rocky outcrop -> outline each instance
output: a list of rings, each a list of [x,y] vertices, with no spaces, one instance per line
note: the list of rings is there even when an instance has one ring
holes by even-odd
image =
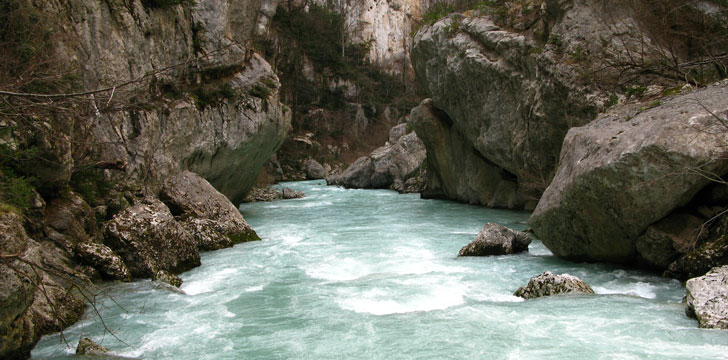
[[[131,274],[126,265],[119,255],[118,255],[106,245],[92,242],[85,242],[77,245],[75,250],[80,263],[92,267],[98,271],[103,279],[128,281],[131,280]]]
[[[76,355],[81,355],[102,356],[106,355],[109,351],[108,349],[96,343],[92,339],[87,338],[80,339],[76,349]]]
[[[110,87],[132,79],[131,85],[116,92],[111,100],[90,101],[95,113],[86,126],[93,137],[97,152],[93,156],[98,163],[115,164],[124,171],[120,178],[142,180],[151,185],[160,185],[168,174],[187,168],[201,175],[234,202],[239,203],[255,181],[258,171],[282,142],[290,126],[290,114],[286,113],[278,99],[279,82],[271,68],[263,59],[248,48],[261,4],[257,1],[244,3],[221,0],[191,2],[146,9],[142,1],[136,0],[128,4],[75,0],[70,2],[50,1],[47,8],[63,19],[76,19],[61,27],[73,41],[64,44],[60,53],[84,66],[82,81],[87,89]],[[117,107],[132,110],[116,111]]]
[[[224,195],[219,192],[203,178],[189,171],[185,171],[167,181],[160,196],[163,201],[186,230],[191,233],[199,250],[212,250],[229,247],[240,242],[260,239],[256,233],[247,223],[238,209]]]
[[[519,288],[513,295],[527,299],[531,299],[546,296],[550,296],[562,294],[594,294],[593,289],[582,280],[577,277],[567,274],[555,275],[549,271],[543,273],[530,279],[529,283],[524,287]]]
[[[73,288],[88,281],[84,275],[69,266],[72,262],[65,252],[49,242],[37,242],[28,235],[23,225],[23,217],[14,212],[3,209],[0,213],[0,252],[3,257],[0,267],[0,340],[0,357],[7,359],[20,359],[29,357],[31,349],[44,332],[58,331],[76,321],[80,316],[84,307],[84,302],[74,296]]]
[[[523,208],[528,202],[520,191],[515,176],[494,164],[480,154],[464,137],[447,114],[434,107],[431,99],[425,99],[420,105],[411,111],[411,122],[417,135],[422,139],[426,149],[427,176],[422,196],[426,198],[447,198],[469,203],[501,208]]]
[[[244,202],[258,202],[278,200],[285,199],[291,199],[302,198],[306,196],[303,192],[294,190],[289,188],[284,188],[281,190],[277,190],[273,188],[269,187],[263,188],[255,188],[248,194],[244,200]]]
[[[571,259],[622,262],[637,262],[639,257],[660,267],[674,258],[669,249],[685,247],[676,238],[659,234],[674,232],[661,221],[674,210],[691,202],[695,194],[711,182],[709,174],[725,174],[728,170],[728,162],[720,152],[728,140],[728,133],[723,125],[728,111],[728,81],[664,101],[656,107],[624,113],[607,113],[588,125],[571,129],[565,138],[558,171],[553,181],[544,194],[529,221],[535,233],[554,254]]]
[[[107,224],[104,232],[106,244],[122,257],[133,277],[152,278],[159,270],[165,270],[174,273],[178,273],[200,265],[200,258],[194,238],[173,216],[165,204],[155,199],[150,199],[142,203],[133,205],[118,214]]]
[[[431,106],[441,111],[441,124],[430,130],[441,135],[439,143],[433,143],[422,126],[415,130],[428,147],[428,156],[440,156],[436,163],[457,162],[461,164],[447,169],[437,168],[442,194],[448,197],[467,202],[500,207],[524,207],[525,195],[538,196],[538,190],[533,194],[526,190],[544,188],[553,174],[557,163],[562,140],[570,127],[585,124],[597,116],[598,106],[589,89],[576,82],[577,72],[571,65],[561,61],[549,45],[543,47],[529,36],[498,27],[489,16],[468,16],[454,14],[416,32],[411,56],[416,74],[432,98]],[[563,16],[564,23],[553,28],[570,26],[573,33],[592,31],[574,23],[579,19]],[[494,199],[498,183],[508,187],[505,192],[510,200]],[[482,179],[469,186],[462,183],[474,175]],[[442,148],[438,155],[433,154],[429,148]],[[509,181],[499,181],[498,177],[505,177]],[[481,191],[471,188],[476,187],[485,188]],[[609,36],[607,31],[600,36]]]
[[[501,225],[494,223],[487,223],[480,231],[475,239],[461,249],[458,256],[481,256],[514,254],[528,250],[528,246],[531,242],[531,237],[526,233],[509,229]]]
[[[411,71],[408,53],[410,45],[411,32],[431,2],[431,0],[404,0],[384,1],[370,0],[335,2],[324,0],[313,0],[312,2],[321,5],[332,4],[334,10],[342,14],[345,22],[345,29],[351,43],[364,43],[369,44],[368,60],[389,72],[399,74]]]
[[[327,184],[332,185],[339,185],[351,188],[389,188],[403,192],[409,188],[411,193],[419,190],[407,185],[413,183],[409,180],[417,177],[421,171],[426,155],[424,145],[414,132],[401,136],[402,126],[395,126],[390,132],[390,139],[396,139],[396,142],[376,149],[370,155],[359,158],[343,172],[339,175],[327,177]]]
[[[686,284],[686,315],[697,318],[701,328],[707,328],[728,329],[728,266],[724,266],[719,268],[715,268],[703,276],[688,280]]]

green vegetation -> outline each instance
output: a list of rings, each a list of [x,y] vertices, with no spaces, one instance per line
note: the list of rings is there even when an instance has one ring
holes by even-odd
[[[372,104],[378,111],[386,105],[397,105],[403,108],[415,105],[411,103],[400,104],[399,99],[404,93],[402,79],[383,72],[365,59],[371,47],[369,43],[351,44],[346,42],[346,37],[341,33],[349,30],[339,13],[315,4],[309,6],[308,12],[295,8],[290,10],[283,6],[278,7],[273,23],[284,36],[289,45],[279,57],[282,61],[276,64],[281,80],[281,91],[284,102],[292,106],[294,114],[303,114],[314,108],[322,108],[330,110],[342,110],[346,103],[346,96],[340,87],[329,87],[329,81],[346,81],[356,87],[357,93],[355,102],[366,104]],[[301,76],[306,60],[310,61],[316,73],[323,75],[321,82],[308,80]],[[252,90],[264,96],[260,91],[265,89],[259,87]],[[264,84],[271,88],[271,84]]]
[[[92,166],[83,166],[75,170],[71,177],[70,184],[73,191],[80,195],[88,204],[95,205],[98,200],[106,196],[113,187],[111,183],[104,178],[103,170]]]
[[[617,104],[619,100],[619,97],[615,94],[611,94],[608,100],[604,103],[605,108],[609,108]]]
[[[640,85],[631,85],[633,86],[629,86],[624,89],[624,94],[629,98],[633,97],[638,98],[642,96],[647,90],[647,87]]]

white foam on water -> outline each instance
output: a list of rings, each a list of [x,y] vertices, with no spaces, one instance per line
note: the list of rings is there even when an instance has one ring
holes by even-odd
[[[469,291],[466,295],[467,297],[477,301],[490,302],[521,302],[526,300],[510,293],[494,293],[472,292]]]
[[[208,275],[204,279],[193,281],[185,281],[180,288],[188,295],[196,295],[214,291],[217,285],[227,282],[232,275],[238,273],[238,270],[233,268],[226,268],[222,270]]]
[[[281,238],[282,242],[287,245],[293,245],[298,244],[302,239],[303,241],[303,236],[297,235],[283,235]]]
[[[457,235],[473,235],[473,236],[478,234],[478,232],[462,231],[453,231],[455,232],[450,232],[450,234]]]
[[[446,309],[464,303],[464,291],[456,287],[437,286],[424,294],[405,296],[401,299],[391,295],[386,292],[379,289],[375,291],[367,291],[358,296],[338,300],[337,302],[342,309],[353,311],[357,313],[366,313],[379,316],[385,315],[418,312],[426,312]]]
[[[593,286],[594,291],[598,294],[620,294],[631,295],[649,299],[654,299],[657,297],[655,285],[643,282],[630,283],[626,284],[614,284],[614,282],[610,282],[604,286]]]
[[[369,266],[353,258],[346,258],[340,259],[329,257],[321,263],[316,264],[312,267],[303,269],[308,276],[312,278],[330,281],[351,281],[363,277],[372,273]]]
[[[264,289],[264,285],[257,285],[259,286],[254,286],[248,287],[243,290],[246,292],[256,292],[261,291]]]

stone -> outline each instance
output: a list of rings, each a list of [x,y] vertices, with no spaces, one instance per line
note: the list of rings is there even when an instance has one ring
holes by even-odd
[[[728,160],[715,152],[728,142],[728,133],[715,115],[725,117],[728,112],[728,82],[724,81],[688,94],[671,98],[652,108],[623,113],[607,113],[586,126],[572,128],[565,138],[558,171],[531,216],[529,223],[537,236],[557,256],[578,260],[635,263],[638,257],[637,240],[649,227],[667,216],[676,209],[689,203],[696,193],[712,182],[707,177],[690,170],[701,164],[700,173],[723,174],[728,171]]]
[[[531,299],[546,296],[550,296],[564,294],[594,294],[593,289],[578,277],[567,274],[554,275],[551,271],[547,271],[537,276],[532,277],[527,285],[518,289],[513,295],[527,299]]]
[[[290,189],[291,188],[283,188],[282,192],[283,196],[283,199],[293,199],[302,198],[306,195],[303,192]]]
[[[200,265],[200,258],[195,240],[189,232],[177,221],[164,203],[155,199],[150,199],[143,203],[136,204],[122,211],[116,215],[106,224],[104,232],[105,243],[121,257],[133,277],[152,278],[159,270],[165,270],[174,273],[185,271]]]
[[[686,286],[686,315],[697,318],[701,328],[728,329],[728,266],[723,266],[714,268],[704,276],[693,278],[687,281]]]
[[[326,170],[320,163],[313,159],[309,159],[305,162],[304,167],[307,179],[311,180],[324,179],[329,174]]]
[[[426,153],[424,145],[414,132],[397,137],[396,142],[380,147],[371,152],[368,156],[360,157],[340,175],[328,177],[326,182],[330,185],[339,185],[349,188],[388,188],[403,191],[405,182],[411,178],[418,176],[426,157]],[[406,123],[394,127],[402,127]],[[397,132],[394,128],[392,131]]]
[[[480,231],[474,240],[461,249],[458,256],[476,256],[505,255],[519,253],[528,250],[528,246],[531,242],[531,238],[529,234],[522,232],[509,229],[501,225],[494,223],[487,223]]]
[[[106,355],[109,351],[108,349],[96,343],[92,340],[88,338],[82,338],[79,342],[76,349],[76,355],[89,355],[102,356]]]
[[[721,235],[716,239],[702,244],[686,253],[669,265],[664,275],[682,280],[685,280],[705,274],[713,268],[728,265],[728,235]]]
[[[160,281],[162,282],[178,288],[182,285],[183,281],[180,277],[165,270],[161,270],[154,274],[153,280]]]
[[[411,110],[410,120],[418,137],[422,139],[426,149],[427,176],[425,181],[426,185],[421,195],[426,198],[447,198],[473,204],[478,204],[498,208],[522,209],[525,205],[527,200],[519,190],[514,175],[490,162],[471,145],[453,124],[453,120],[444,112],[434,107],[431,99],[424,99],[420,105]]]
[[[189,171],[184,171],[166,181],[160,196],[162,200],[191,235],[200,250],[213,250],[229,247],[241,242],[260,239],[256,233],[247,223],[238,209],[222,194],[203,178]]]
[[[270,187],[262,187],[258,188],[254,188],[248,193],[242,203],[271,201],[275,200],[282,199],[282,192],[274,189]]]
[[[104,279],[111,280],[131,281],[131,275],[126,265],[121,258],[106,245],[92,242],[79,243],[76,247],[76,255],[80,263],[90,266],[97,270]]]
[[[670,264],[683,254],[685,254],[693,248],[697,242],[699,233],[704,220],[693,215],[685,213],[674,213],[654,224],[649,226],[641,236],[637,238],[635,245],[638,254],[641,259],[639,262],[643,265],[653,269],[662,270],[668,268]]]
[[[388,141],[390,144],[394,144],[403,136],[413,131],[412,125],[407,123],[402,123],[395,126],[390,130],[389,135]]]

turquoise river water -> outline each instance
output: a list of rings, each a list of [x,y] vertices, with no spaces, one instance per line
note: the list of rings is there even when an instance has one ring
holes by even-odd
[[[302,199],[242,205],[241,211],[263,240],[203,254],[202,266],[182,274],[184,294],[173,292],[148,280],[106,285],[105,289],[113,299],[100,298],[97,304],[105,323],[123,343],[105,332],[100,319],[91,313],[64,332],[71,347],[61,342],[58,334],[44,337],[31,354],[34,359],[61,359],[73,356],[76,343],[81,336],[90,337],[120,356],[147,359],[651,359],[712,359],[728,357],[728,332],[698,329],[696,321],[685,317],[681,300],[685,291],[678,281],[601,264],[576,264],[557,259],[536,239],[528,252],[519,255],[471,258],[456,258],[459,249],[473,239],[485,222],[496,222],[515,229],[525,229],[529,213],[495,210],[381,190],[346,190],[314,181],[285,184],[308,195]],[[579,276],[593,286],[597,296],[561,296],[524,301],[511,293],[545,270]]]

